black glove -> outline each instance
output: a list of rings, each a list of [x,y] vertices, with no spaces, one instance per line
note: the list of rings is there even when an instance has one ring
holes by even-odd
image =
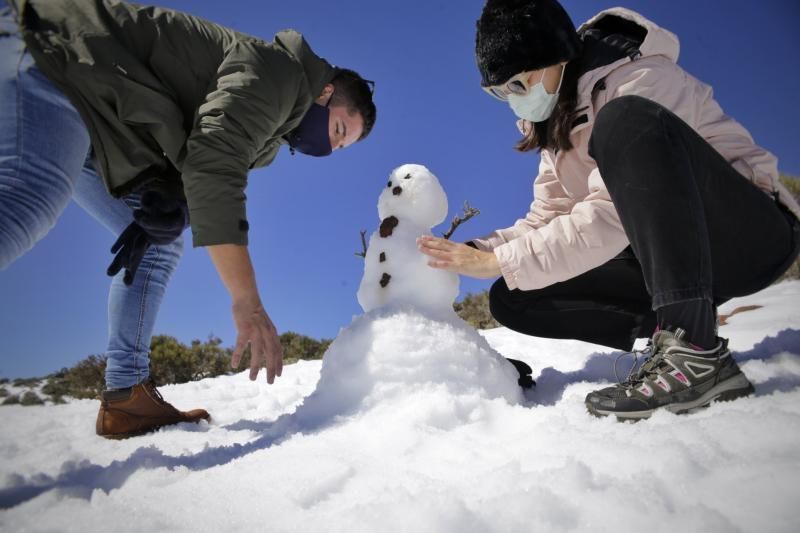
[[[111,249],[111,253],[117,254],[107,270],[107,274],[112,277],[124,268],[125,272],[123,280],[126,285],[132,284],[137,269],[148,247],[152,244],[162,245],[171,243],[180,236],[187,225],[187,206],[182,200],[166,197],[156,191],[149,190],[143,193],[140,202],[141,207],[133,212],[134,221],[124,230]]]
[[[506,358],[516,369],[519,375],[518,382],[519,386],[525,389],[529,389],[536,386],[536,382],[532,378],[532,368],[525,362],[509,358]]]

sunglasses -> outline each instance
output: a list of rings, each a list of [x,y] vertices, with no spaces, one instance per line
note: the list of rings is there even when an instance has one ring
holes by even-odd
[[[503,101],[507,101],[510,94],[522,95],[526,94],[532,85],[527,82],[530,75],[530,71],[525,71],[517,74],[502,84],[488,87],[482,87],[487,93],[499,100]],[[543,80],[544,75],[543,71],[539,81]]]

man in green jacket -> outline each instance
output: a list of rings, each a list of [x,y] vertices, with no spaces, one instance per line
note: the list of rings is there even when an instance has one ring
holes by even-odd
[[[268,383],[281,374],[282,354],[276,330],[260,299],[248,251],[245,191],[249,169],[270,165],[283,144],[306,155],[323,156],[367,137],[374,124],[376,113],[370,85],[354,71],[334,67],[314,53],[301,35],[291,30],[281,31],[271,43],[173,10],[135,5],[115,0],[0,0],[0,175],[0,269],[6,267],[47,233],[71,198],[120,237],[111,249],[115,256],[107,272],[114,277],[110,293],[106,385],[97,422],[97,433],[109,437],[126,436],[172,423],[209,418],[204,410],[181,412],[165,402],[148,378],[149,342],[162,295],[181,254],[183,229],[190,224],[194,246],[206,247],[232,299],[233,316],[238,334],[232,362],[237,366],[247,345],[252,349],[250,379],[256,379],[260,366],[266,366]]]

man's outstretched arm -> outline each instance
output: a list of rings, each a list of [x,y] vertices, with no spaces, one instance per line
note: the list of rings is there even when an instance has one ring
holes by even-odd
[[[233,244],[215,245],[206,247],[219,275],[231,296],[233,317],[237,331],[237,339],[231,362],[233,368],[238,368],[245,348],[249,343],[251,351],[250,380],[256,380],[262,361],[266,364],[268,383],[273,383],[276,375],[280,376],[282,372],[283,354],[276,328],[263,307],[258,291],[254,272],[247,247]]]

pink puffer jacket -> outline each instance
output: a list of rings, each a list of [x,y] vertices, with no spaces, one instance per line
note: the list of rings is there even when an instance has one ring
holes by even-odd
[[[711,87],[694,78],[678,66],[679,43],[677,37],[635,12],[621,8],[613,8],[598,14],[580,28],[591,25],[606,15],[614,15],[631,20],[648,30],[640,49],[641,55],[635,59],[625,58],[588,72],[578,80],[579,108],[587,106],[588,121],[576,127],[570,134],[575,149],[555,153],[542,149],[539,173],[533,185],[534,199],[528,214],[510,227],[473,241],[479,249],[494,252],[499,261],[503,276],[510,289],[533,290],[572,278],[603,264],[621,252],[629,243],[594,160],[588,154],[588,144],[596,114],[611,99],[625,95],[638,95],[657,102],[671,110],[689,124],[741,173],[767,194],[777,193],[780,201],[800,218],[800,207],[778,179],[777,160],[772,154],[756,145],[747,131],[733,119],[725,115],[713,96]],[[605,83],[606,90],[591,92],[601,78]]]

